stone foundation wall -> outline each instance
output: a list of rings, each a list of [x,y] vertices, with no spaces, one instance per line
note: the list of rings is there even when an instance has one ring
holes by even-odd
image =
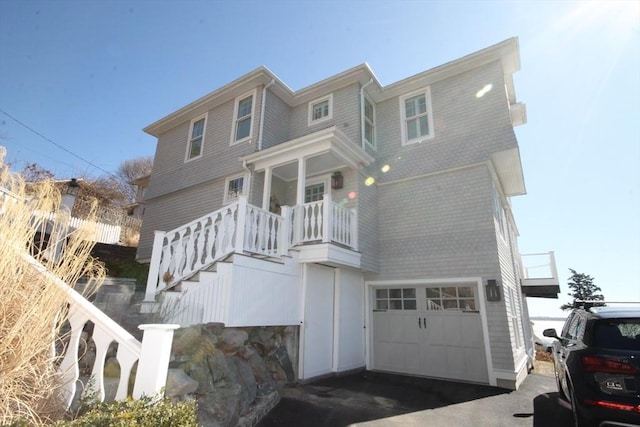
[[[299,332],[298,326],[225,328],[223,324],[210,323],[178,329],[175,334],[165,396],[177,400],[196,399],[198,404],[198,422],[204,426],[254,426],[280,399],[278,389],[297,380],[296,372]]]

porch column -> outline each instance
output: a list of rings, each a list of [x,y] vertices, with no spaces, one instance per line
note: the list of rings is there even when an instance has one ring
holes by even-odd
[[[306,164],[305,157],[299,157],[298,160],[298,173],[297,188],[296,205],[301,205],[304,203],[305,189]]]
[[[265,168],[265,173],[263,190],[262,205],[263,210],[269,211],[270,205],[271,188],[272,180],[272,172],[273,168],[270,166]]]

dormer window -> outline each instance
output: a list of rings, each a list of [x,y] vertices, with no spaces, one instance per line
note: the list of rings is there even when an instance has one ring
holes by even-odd
[[[203,147],[205,132],[207,115],[206,114],[191,121],[185,161],[192,160],[201,157]]]
[[[402,145],[415,144],[434,137],[432,110],[431,106],[430,89],[426,88],[400,98],[400,107],[402,123]]]
[[[252,135],[252,130],[255,94],[255,90],[250,93],[237,98],[236,98],[234,110],[233,132],[231,140],[231,145],[250,140]]]
[[[332,118],[333,108],[333,98],[332,94],[323,97],[315,100],[309,103],[308,116],[308,125],[312,125]]]

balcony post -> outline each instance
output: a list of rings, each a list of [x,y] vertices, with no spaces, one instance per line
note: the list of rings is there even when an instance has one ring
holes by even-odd
[[[237,221],[235,229],[236,238],[235,243],[235,252],[242,253],[244,250],[245,230],[246,226],[247,199],[247,196],[242,195],[238,197],[238,204]]]
[[[151,257],[145,295],[143,303],[155,303],[156,292],[158,285],[158,280],[160,273],[159,271],[162,254],[163,242],[164,242],[165,232],[156,230],[154,233],[154,240],[152,248],[152,255]]]
[[[358,217],[356,208],[350,208],[351,214],[350,228],[351,240],[351,246],[354,251],[358,251]]]
[[[137,399],[144,395],[151,397],[159,393],[166,384],[166,382],[174,332],[180,326],[173,324],[145,324],[138,327],[144,332],[142,342],[140,356],[135,381],[133,393],[133,397]]]
[[[550,266],[552,277],[553,278],[557,280],[558,276],[556,264],[555,255],[554,251],[550,251],[549,253],[550,261]]]
[[[290,237],[293,224],[292,225],[291,218],[291,208],[287,205],[281,206],[282,225],[279,230],[278,243],[278,254],[282,256],[287,255],[290,244]]]
[[[333,229],[333,213],[331,196],[328,192],[323,195],[323,203],[322,207],[323,213],[322,236],[322,243],[330,243],[332,239]]]

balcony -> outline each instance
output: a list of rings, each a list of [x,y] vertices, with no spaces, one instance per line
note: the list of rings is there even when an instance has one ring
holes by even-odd
[[[554,251],[545,253],[525,254],[521,255],[522,277],[521,282],[522,292],[528,297],[551,298],[557,299],[560,289],[556,265]]]

